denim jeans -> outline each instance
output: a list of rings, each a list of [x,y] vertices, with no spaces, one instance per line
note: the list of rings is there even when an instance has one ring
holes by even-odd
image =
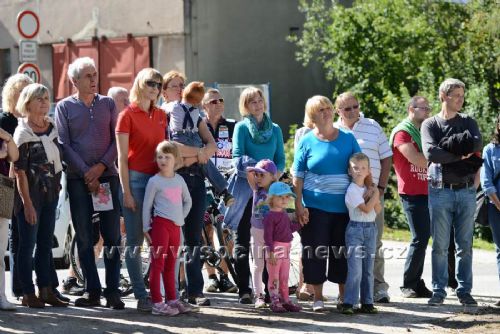
[[[499,278],[500,280],[500,212],[493,203],[488,203],[488,218],[489,224],[491,228],[493,239],[495,243],[496,247],[496,256]]]
[[[132,284],[134,295],[136,299],[141,299],[148,296],[145,286],[142,267],[142,259],[140,253],[140,247],[142,247],[144,240],[142,214],[143,202],[145,193],[145,189],[148,181],[153,175],[143,173],[131,170],[129,170],[129,184],[130,190],[135,202],[136,210],[134,211],[122,206],[123,215],[125,224],[126,234],[126,240],[125,259],[127,268]]]
[[[78,179],[67,179],[68,190],[72,220],[74,226],[80,264],[85,278],[85,290],[94,294],[101,294],[101,286],[95,260],[94,251],[94,230],[92,217],[95,212],[93,207],[92,198],[83,178]],[[121,266],[119,249],[121,237],[120,233],[119,212],[119,181],[118,176],[100,177],[99,182],[104,183],[109,182],[112,196],[113,206],[113,210],[99,212],[99,222],[100,232],[104,242],[104,256],[106,287],[104,291],[105,296],[111,293],[115,293],[119,292],[118,288],[120,271]]]
[[[345,236],[346,247],[348,251],[347,263],[348,263],[347,277],[345,285],[345,292],[344,303],[353,305],[358,304],[358,299],[363,304],[373,304],[374,280],[374,275],[373,273],[376,249],[377,233],[377,227],[375,222],[362,222],[350,221],[347,226]]]
[[[203,294],[203,287],[204,283],[200,258],[201,237],[204,213],[206,208],[206,190],[203,176],[186,173],[180,173],[186,183],[192,199],[192,207],[189,213],[185,219],[185,224],[183,228],[185,248],[185,267],[187,290],[188,297],[196,297]]]
[[[382,292],[388,293],[389,285],[385,280],[384,276],[385,270],[385,264],[383,244],[382,241],[384,225],[384,198],[383,193],[380,197],[381,205],[382,209],[376,216],[375,222],[377,227],[376,256],[374,262],[374,267],[373,271],[374,279],[374,294]]]
[[[452,226],[455,231],[455,238],[456,252],[455,257],[458,286],[456,292],[459,299],[465,294],[470,293],[472,288],[472,245],[474,225],[473,218],[476,206],[475,196],[476,192],[474,187],[464,188],[465,189],[454,190],[446,188],[441,189],[429,188],[429,204],[431,223],[431,232],[433,240],[432,249],[432,277],[433,293],[438,296],[443,298],[447,295],[445,289],[448,282],[448,249],[450,241],[450,230]]]
[[[37,217],[36,224],[32,225],[26,221],[23,208],[17,215],[19,236],[19,245],[17,258],[22,289],[24,294],[34,293],[35,289],[32,279],[32,269],[34,264],[37,280],[38,287],[52,287],[52,282],[51,271],[54,270],[54,264],[52,260],[52,253],[53,237],[55,225],[55,217],[58,200],[55,200],[49,203],[46,203],[36,211]],[[35,257],[33,262],[33,251],[36,245]]]
[[[416,291],[420,288],[424,266],[426,250],[430,236],[430,218],[428,206],[428,195],[410,195],[400,194],[401,199],[404,211],[407,218],[412,237],[404,267],[403,288],[410,288]]]

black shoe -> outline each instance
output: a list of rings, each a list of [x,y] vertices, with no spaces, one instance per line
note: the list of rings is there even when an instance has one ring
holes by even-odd
[[[106,307],[118,310],[124,309],[125,307],[125,305],[123,301],[121,300],[120,295],[119,293],[112,293],[107,296],[106,297],[107,302],[106,303]]]
[[[378,309],[372,304],[362,304],[359,310],[360,313],[375,314],[379,313],[378,312]]]
[[[422,280],[420,285],[416,288],[417,298],[431,298],[433,293],[426,287],[424,282]]]
[[[70,298],[67,297],[63,295],[55,288],[53,288],[53,292],[56,297],[57,298],[62,301],[68,303],[70,302]]]
[[[239,299],[239,303],[242,304],[253,304],[253,301],[250,294],[248,293],[244,293]]]
[[[219,288],[220,292],[223,292],[236,293],[238,290],[237,286],[232,283],[229,278],[225,275],[221,275],[220,277],[219,284]]]
[[[78,285],[78,281],[76,277],[67,277],[65,281],[64,279],[63,282],[62,289],[64,294],[72,295],[81,296],[85,293],[84,287],[79,284]]]
[[[100,306],[100,294],[92,293],[85,293],[83,297],[76,299],[75,304],[76,307],[91,307]]]
[[[210,306],[210,299],[206,298],[203,294],[199,294],[201,295],[188,297],[188,303],[199,306]]]

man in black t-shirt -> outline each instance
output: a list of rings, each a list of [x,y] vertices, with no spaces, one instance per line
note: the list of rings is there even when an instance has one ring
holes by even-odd
[[[432,250],[432,275],[433,295],[427,304],[437,306],[442,305],[446,296],[445,290],[448,280],[448,248],[450,241],[450,230],[453,226],[455,232],[457,275],[458,287],[455,292],[459,300],[465,307],[477,307],[477,303],[471,295],[472,283],[472,245],[474,225],[473,218],[476,206],[475,198],[478,181],[477,173],[479,168],[474,167],[475,161],[479,158],[474,154],[481,151],[482,145],[481,135],[476,121],[471,117],[465,114],[459,113],[463,106],[465,85],[458,79],[447,79],[440,85],[439,95],[442,106],[441,111],[436,115],[425,120],[421,128],[423,152],[430,165],[431,170],[436,167],[442,171],[438,182],[432,182],[429,187],[429,206],[431,221],[431,234],[433,239]]]
[[[217,150],[215,154],[211,159],[214,164],[222,174],[231,169],[232,151],[232,140],[233,132],[236,121],[223,118],[224,108],[224,100],[217,89],[212,89],[207,90],[204,96],[202,103],[206,116],[206,121],[209,129],[216,142]],[[218,290],[221,292],[237,292],[237,288],[229,279],[227,275],[228,270],[223,260],[221,266],[224,272],[218,280],[215,269],[205,264],[209,277],[209,282],[207,288],[207,292],[215,292]],[[205,215],[206,232],[213,241],[213,227],[210,220],[208,211]]]

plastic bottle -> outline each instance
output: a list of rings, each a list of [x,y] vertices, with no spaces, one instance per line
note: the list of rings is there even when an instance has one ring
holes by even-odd
[[[428,169],[428,179],[432,188],[440,189],[444,187],[443,186],[442,165],[439,163],[431,163]]]

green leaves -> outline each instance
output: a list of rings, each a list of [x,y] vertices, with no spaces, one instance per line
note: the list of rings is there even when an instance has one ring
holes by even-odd
[[[464,81],[467,86],[480,86],[483,100],[467,101],[468,105],[479,103],[477,107],[483,110],[498,110],[498,74],[500,67],[500,43],[499,39],[500,9],[494,0],[471,0],[465,5],[449,1],[429,0],[357,0],[349,8],[341,5],[338,0],[302,0],[299,7],[306,17],[302,34],[291,40],[298,46],[297,59],[305,65],[314,60],[324,65],[325,76],[336,83],[333,96],[350,89],[357,92],[365,110],[369,110],[369,116],[376,118],[384,125],[394,111],[388,109],[387,100],[407,98],[418,93],[434,99],[440,82],[447,77],[455,77]],[[485,124],[482,130],[487,132],[492,129]],[[406,92],[405,96],[401,95],[403,86]],[[398,109],[397,116],[402,116]]]

